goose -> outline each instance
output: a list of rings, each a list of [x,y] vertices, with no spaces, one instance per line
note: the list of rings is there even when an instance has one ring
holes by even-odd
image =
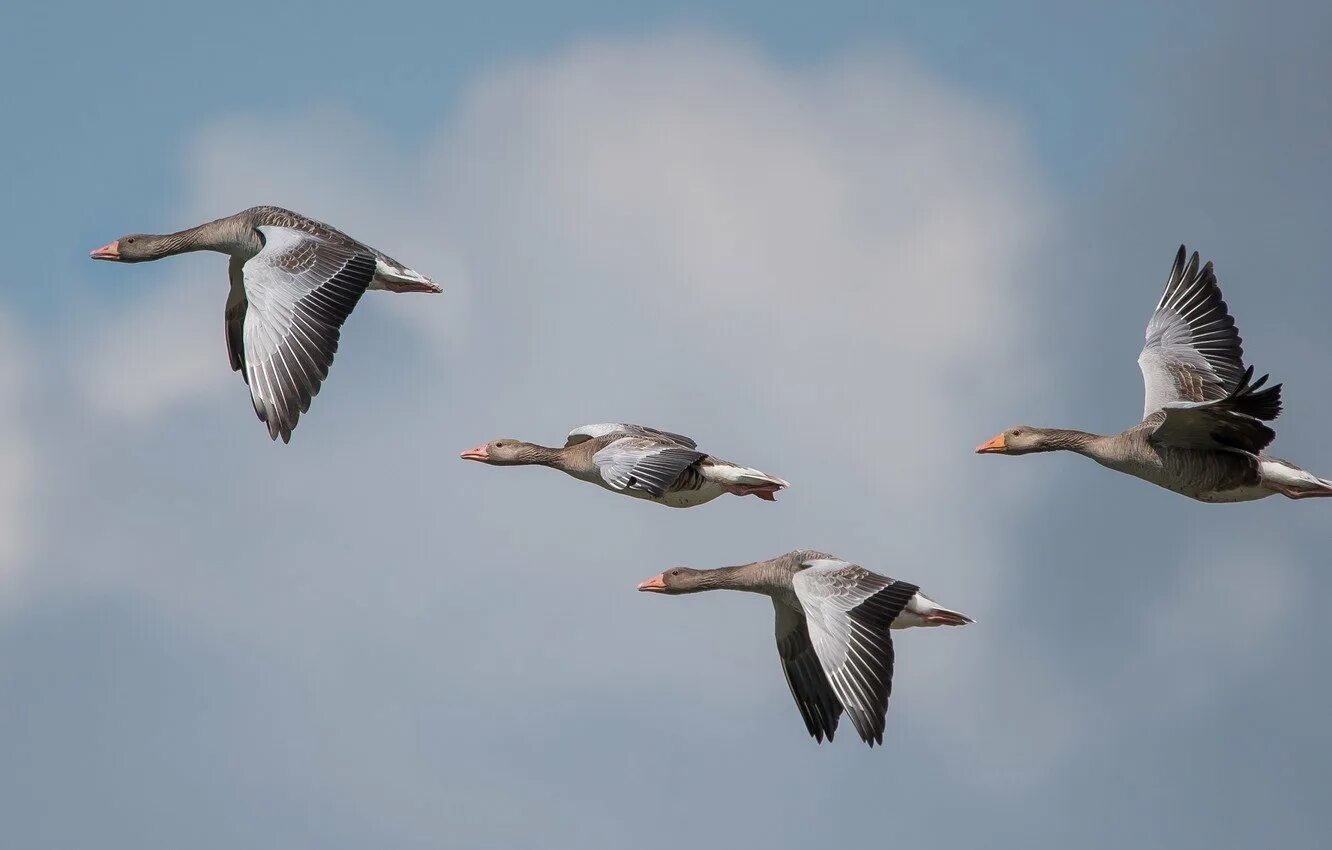
[[[790,485],[786,481],[759,471],[716,458],[698,450],[694,439],[642,425],[618,423],[600,423],[581,426],[570,432],[563,448],[552,448],[508,438],[494,440],[460,453],[462,459],[497,465],[541,465],[558,469],[576,478],[599,485],[611,491],[677,508],[685,508],[704,504],[726,493],[742,496],[749,495],[774,502],[774,493]]]
[[[305,413],[325,378],[338,345],[340,328],[366,289],[437,293],[443,291],[433,281],[392,258],[326,224],[277,206],[257,206],[224,218],[166,235],[130,234],[90,252],[92,259],[125,263],[147,262],[186,252],[209,250],[229,255],[230,292],[225,305],[225,337],[230,364],[248,384],[257,417],[267,425],[270,438],[288,442],[301,413]]]
[[[914,627],[957,626],[974,623],[969,616],[940,606],[912,584],[881,575],[817,550],[797,550],[778,557],[739,566],[703,570],[675,566],[638,585],[638,591],[674,595],[721,589],[744,591],[770,596],[775,609],[777,647],[786,681],[810,735],[819,743],[832,740],[844,709],[862,740],[871,747],[882,742],[894,665],[894,650],[890,630]]]
[[[977,454],[1023,455],[1037,452],[1070,451],[1086,456],[1107,467],[1208,504],[1257,500],[1278,493],[1292,499],[1332,496],[1332,482],[1264,452],[1276,434],[1267,424],[1281,413],[1280,384],[1264,388],[1268,375],[1253,380],[1254,369],[1243,364],[1242,339],[1223,299],[1211,261],[1200,267],[1197,251],[1186,263],[1186,248],[1180,245],[1162,295],[1146,329],[1146,342],[1137,360],[1146,386],[1143,421],[1119,434],[1106,436],[1075,430],[1014,426],[977,447]]]

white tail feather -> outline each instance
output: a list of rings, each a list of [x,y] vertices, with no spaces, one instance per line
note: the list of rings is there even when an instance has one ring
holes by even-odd
[[[788,482],[755,469],[721,464],[715,464],[703,468],[704,477],[725,485],[755,487],[772,486],[781,489],[789,486]]]
[[[1280,486],[1297,490],[1313,490],[1332,489],[1332,483],[1307,471],[1279,461],[1264,459],[1261,463],[1261,473],[1264,479]]]
[[[443,289],[430,279],[409,268],[395,268],[381,260],[377,260],[374,279],[369,288],[374,289],[387,289],[391,291],[430,292],[439,292]]]

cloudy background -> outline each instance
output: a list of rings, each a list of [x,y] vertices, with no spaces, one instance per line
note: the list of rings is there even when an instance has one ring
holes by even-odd
[[[0,288],[0,821],[6,848],[662,847],[843,845],[1319,847],[1332,829],[1327,625],[1329,505],[1281,500],[1229,507],[1199,505],[1071,457],[975,458],[972,446],[1016,421],[1117,431],[1139,413],[1141,331],[1181,240],[1214,260],[1253,362],[1288,385],[1277,453],[1330,473],[1328,341],[1332,14],[1324,7],[1125,4],[1097,14],[1041,3],[928,11],[837,2],[803,10],[746,2],[654,8],[595,2],[451,9],[382,2],[355,14],[237,2],[198,13],[173,4],[25,7],[0,33],[8,131],[0,139],[7,185],[0,215],[9,261]],[[332,222],[441,280],[443,297],[368,295],[348,324],[330,381],[288,446],[270,444],[223,352],[224,259],[200,254],[137,267],[91,264],[86,251],[130,230],[170,231],[259,203],[280,203]],[[670,564],[730,565],[807,545],[915,582],[981,621],[974,628],[901,634],[886,747],[867,751],[850,731],[822,748],[808,739],[779,673],[765,601],[722,593],[671,600],[634,594],[634,584]],[[558,443],[572,425],[612,419],[656,423],[795,483],[775,504],[731,498],[687,512],[616,498],[544,470],[494,470],[457,461],[457,451],[498,435]]]

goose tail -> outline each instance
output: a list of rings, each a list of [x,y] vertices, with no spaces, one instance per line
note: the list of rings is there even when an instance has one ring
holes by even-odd
[[[753,495],[766,501],[775,501],[774,493],[790,486],[787,481],[752,468],[743,467],[724,462],[715,462],[711,465],[704,467],[705,477],[723,486],[727,491],[736,495]]]
[[[1332,481],[1321,478],[1286,461],[1274,458],[1263,458],[1261,462],[1261,473],[1264,483],[1274,491],[1293,499],[1324,497],[1332,497]]]
[[[369,289],[382,289],[393,292],[412,292],[439,293],[443,291],[442,287],[429,278],[412,269],[386,262],[382,259],[377,259],[375,273]]]
[[[892,628],[959,626],[974,624],[974,619],[958,611],[945,608],[920,592],[916,592],[914,596],[909,600],[892,624]]]
[[[926,617],[927,623],[931,625],[938,625],[959,626],[973,624],[975,620],[960,612],[936,606]]]

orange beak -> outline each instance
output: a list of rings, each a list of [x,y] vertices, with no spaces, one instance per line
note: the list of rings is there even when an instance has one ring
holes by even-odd
[[[664,592],[666,588],[664,581],[664,574],[658,574],[658,575],[639,584],[637,588],[639,591],[650,592]]]
[[[1004,453],[1006,449],[1005,437],[1003,433],[1000,434],[979,446],[975,449],[976,453]]]
[[[487,445],[483,444],[479,446],[460,453],[460,459],[469,460],[484,462],[489,459],[488,454]]]
[[[120,260],[119,245],[119,240],[116,240],[89,253],[92,259],[107,260]]]

